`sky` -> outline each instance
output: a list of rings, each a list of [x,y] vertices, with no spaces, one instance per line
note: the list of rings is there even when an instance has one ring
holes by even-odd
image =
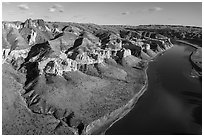
[[[20,2],[16,3],[12,2],[2,2],[2,17],[3,21],[24,21],[28,18],[35,19],[43,19],[46,21],[71,22],[87,23],[104,24],[129,25],[137,25],[148,24],[177,25],[181,25],[202,26],[202,2],[143,2],[94,2],[75,2],[77,3],[71,2]]]

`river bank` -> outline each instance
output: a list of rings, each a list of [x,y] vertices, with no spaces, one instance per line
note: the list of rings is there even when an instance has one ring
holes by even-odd
[[[90,134],[94,135],[97,134],[101,134],[101,129],[104,129],[105,131],[103,133],[110,127],[119,120],[124,117],[127,113],[131,111],[134,106],[137,102],[141,95],[146,91],[148,84],[146,83],[138,93],[134,95],[134,96],[127,104],[122,107],[118,109],[117,109],[109,114],[108,114],[97,120],[92,122],[92,123],[88,125],[86,129],[84,134],[86,135],[90,135]]]
[[[193,73],[193,75],[198,77],[202,77],[202,47],[199,46],[195,44],[193,44],[183,40],[175,40],[178,42],[189,45],[195,48],[196,48],[196,50],[192,52],[189,58],[194,68]]]
[[[176,40],[176,42],[178,42],[189,45],[197,49],[198,48],[200,48],[198,45],[191,43],[188,42],[183,40]]]
[[[147,89],[148,85],[148,78],[147,71],[149,62],[153,61],[154,60],[161,55],[166,51],[172,47],[173,47],[173,43],[170,47],[163,51],[158,53],[157,54],[155,57],[148,61],[146,67],[144,69],[146,80],[144,85],[140,91],[136,94],[133,97],[127,104],[122,107],[118,109],[117,109],[111,113],[106,115],[99,119],[94,121],[86,127],[85,131],[81,134],[87,135],[94,134],[103,134],[114,124],[121,119],[133,109],[135,105],[138,101],[138,100],[144,93]],[[104,130],[102,133],[101,131],[104,129]]]

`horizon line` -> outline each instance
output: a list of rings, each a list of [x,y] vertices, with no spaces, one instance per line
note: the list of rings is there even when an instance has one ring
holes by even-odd
[[[88,22],[75,22],[71,21],[73,22],[69,21],[71,22],[67,21],[68,22],[64,21],[60,22],[61,21],[51,21],[40,18],[33,19],[31,18],[27,18],[33,20],[40,20],[40,19],[46,22],[51,22],[66,23],[71,23],[86,24],[91,24],[100,25],[104,25],[111,26],[109,25],[122,26],[139,26],[143,25],[148,26],[148,25],[157,26],[155,25],[160,26],[184,26],[197,27],[202,28],[202,24],[201,26],[191,25],[176,24],[143,24],[135,25],[121,24],[99,24]],[[2,22],[19,22],[17,21],[19,20],[14,20],[10,21],[6,20],[8,21],[2,20]],[[27,19],[25,20],[25,21],[18,21],[20,22],[25,22]]]

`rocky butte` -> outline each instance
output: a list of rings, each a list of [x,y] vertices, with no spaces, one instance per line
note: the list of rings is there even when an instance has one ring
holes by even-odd
[[[33,20],[29,19],[24,22],[2,22],[2,37],[2,103],[2,134],[28,134],[42,135],[65,134],[96,134],[100,130],[105,130],[108,126],[128,113],[146,89],[147,85],[147,79],[146,70],[148,62],[152,60],[157,56],[173,46],[169,38],[158,33],[146,33],[149,31],[143,31],[129,30],[124,27],[114,28],[116,27],[73,23],[47,22],[41,19]],[[191,57],[196,58],[198,53]]]

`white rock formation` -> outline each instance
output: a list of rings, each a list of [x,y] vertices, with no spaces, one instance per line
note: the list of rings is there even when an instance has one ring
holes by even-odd
[[[51,70],[50,71],[46,70],[48,73],[54,73],[58,75],[62,76],[63,72],[72,71],[77,71],[81,65],[87,65],[99,63],[101,64],[104,60],[106,58],[110,58],[112,55],[112,53],[116,54],[115,53],[115,49],[113,53],[111,49],[110,49],[105,49],[107,50],[93,51],[97,56],[97,59],[93,59],[86,54],[88,53],[84,52],[82,53],[77,55],[76,59],[74,60],[67,58],[66,54],[65,53],[61,53],[58,57],[59,58],[49,58],[44,60],[40,62],[39,63],[38,67],[40,71],[40,74],[42,74],[44,73],[44,69],[49,62],[52,61],[54,62],[54,68]],[[131,51],[129,50],[127,50],[127,54],[130,55],[131,55]]]
[[[29,41],[29,45],[31,45],[35,44],[37,33],[38,32],[35,32],[32,28],[31,36]]]
[[[28,49],[16,50],[9,51],[11,50],[9,49],[2,49],[3,52],[2,57],[3,61],[2,59],[2,64],[6,63],[7,60],[10,61],[13,59],[18,60],[16,59],[23,57],[21,58],[26,58],[28,54],[29,50],[29,47]]]
[[[131,55],[131,50],[129,49],[124,49],[123,57],[126,57]]]

